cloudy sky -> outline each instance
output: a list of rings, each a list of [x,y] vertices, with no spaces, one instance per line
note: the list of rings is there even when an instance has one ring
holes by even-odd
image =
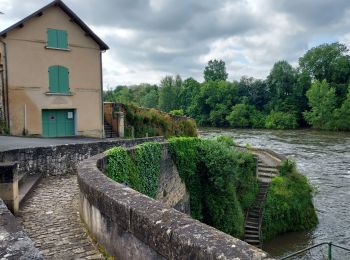
[[[221,59],[225,61],[230,80],[237,79],[244,75],[260,78],[266,77],[275,61],[284,59],[296,66],[298,58],[308,49],[326,42],[340,41],[350,47],[350,0],[102,0],[67,0],[63,1],[84,20],[111,48],[104,56],[104,83],[106,89],[119,85],[128,85],[146,82],[151,83],[159,83],[160,79],[166,75],[180,74],[184,79],[191,76],[200,81],[204,80],[202,72],[209,59]],[[6,15],[0,15],[0,31],[50,2],[50,0],[0,0],[0,10]]]

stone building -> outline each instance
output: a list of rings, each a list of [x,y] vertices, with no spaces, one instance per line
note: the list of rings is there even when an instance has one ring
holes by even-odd
[[[103,137],[102,67],[102,53],[109,48],[75,13],[60,0],[56,0],[8,28],[0,33],[0,115],[6,122],[12,135],[35,135],[47,137],[76,136]]]

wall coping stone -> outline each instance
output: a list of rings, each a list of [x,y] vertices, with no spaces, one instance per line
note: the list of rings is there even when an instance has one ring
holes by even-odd
[[[23,230],[15,218],[8,209],[2,200],[0,198],[0,259],[17,259],[22,260],[26,259],[33,260],[41,260],[42,258],[41,254],[37,248],[36,249],[33,242]]]

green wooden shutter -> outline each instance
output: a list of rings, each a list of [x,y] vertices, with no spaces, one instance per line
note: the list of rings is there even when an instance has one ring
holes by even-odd
[[[62,66],[59,66],[59,92],[62,93],[68,93],[69,91],[69,73],[68,69]]]
[[[49,68],[49,92],[58,93],[59,91],[59,67],[57,66],[52,66],[50,67]]]
[[[57,30],[57,48],[68,49],[68,36],[66,31],[62,30]]]
[[[57,48],[58,48],[57,42],[58,44],[57,35],[57,30],[53,29],[49,29],[47,30],[48,42],[48,47]]]

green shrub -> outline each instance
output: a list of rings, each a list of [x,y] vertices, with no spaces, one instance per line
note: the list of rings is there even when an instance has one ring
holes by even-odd
[[[278,168],[280,177],[281,176],[287,176],[294,173],[297,173],[296,166],[296,165],[295,161],[291,160],[292,159],[289,159],[282,161],[281,165]]]
[[[106,172],[107,176],[119,183],[123,183],[140,192],[143,192],[143,189],[139,173],[134,163],[130,157],[125,149],[121,147],[114,147],[105,152],[108,157]]]
[[[297,119],[295,115],[291,113],[278,112],[272,111],[267,117],[265,123],[265,127],[271,129],[294,129],[298,127]]]
[[[198,219],[233,236],[240,237],[243,235],[243,206],[247,207],[251,205],[252,201],[251,197],[254,199],[257,191],[257,180],[255,176],[255,163],[252,156],[237,150],[232,149],[228,146],[213,140],[207,140],[195,138],[173,138],[169,140],[171,153],[178,168],[182,180],[184,180],[187,189],[190,194],[191,214],[194,218]]]
[[[174,116],[184,116],[184,112],[183,109],[179,109],[177,110],[173,110],[168,113]]]
[[[159,176],[160,172],[161,148],[161,144],[154,142],[148,142],[136,146],[135,152],[133,155],[133,159],[139,174],[140,179],[143,187],[144,194],[150,197],[155,198],[157,193]]]
[[[269,188],[263,215],[262,230],[263,240],[265,241],[275,237],[280,234],[288,232],[297,231],[309,230],[315,227],[318,222],[317,216],[312,201],[312,189],[308,183],[306,177],[298,173],[295,169],[295,164],[287,162],[282,165],[280,171],[285,176],[280,176],[273,179]]]
[[[219,135],[221,136],[217,136],[215,140],[220,143],[228,147],[230,147],[236,145],[236,144],[232,137],[228,135]]]

